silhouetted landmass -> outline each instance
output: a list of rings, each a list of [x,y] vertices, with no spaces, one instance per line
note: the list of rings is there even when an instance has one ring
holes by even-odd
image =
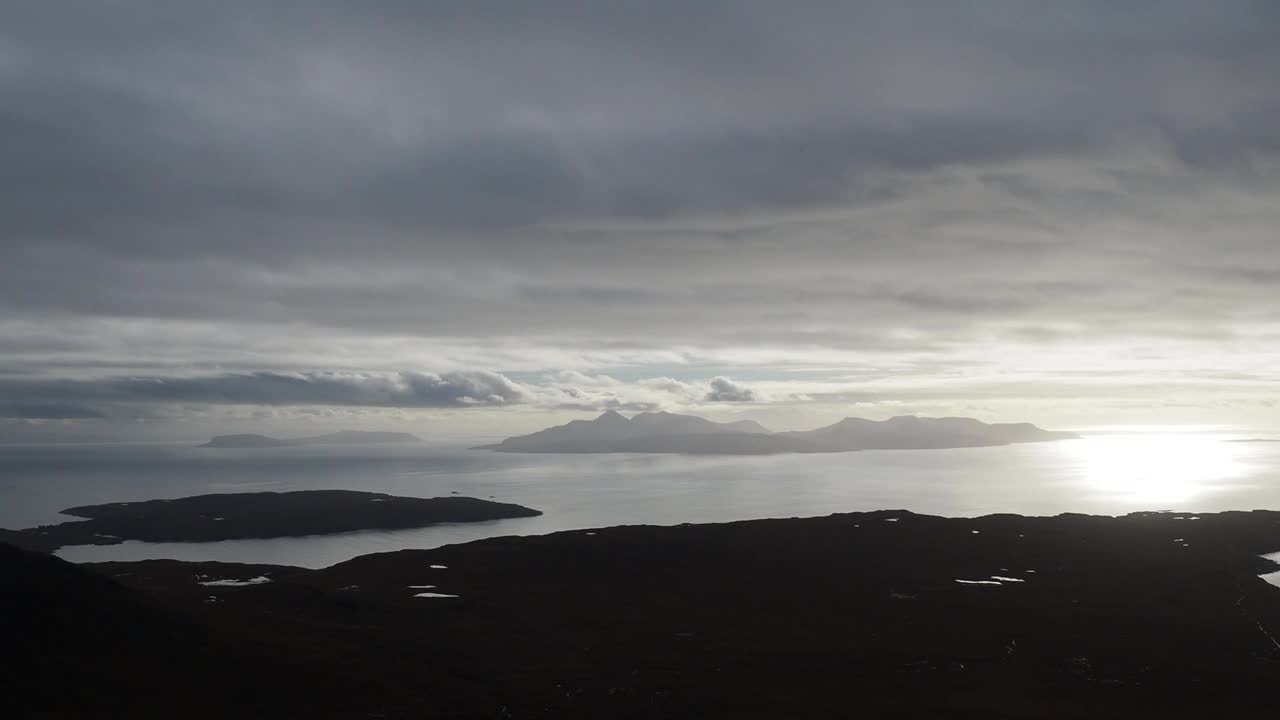
[[[285,447],[296,443],[289,441],[257,434],[234,434],[213,437],[210,441],[200,446],[210,448],[258,448]]]
[[[463,497],[416,498],[346,490],[319,490],[313,491],[212,494],[175,499],[93,505],[66,509],[61,513],[90,519],[15,531],[6,531],[0,538],[31,549],[51,550],[65,545],[114,544],[129,540],[153,542],[198,542],[327,534],[365,530],[389,530],[421,527],[442,522],[471,522],[541,515],[539,511],[517,505]]]
[[[695,434],[718,435],[731,433],[742,434],[766,434],[770,431],[755,421],[747,420],[719,423],[695,416],[674,414],[667,412],[644,412],[630,418],[630,426],[645,435],[660,434]]]
[[[909,449],[937,449],[992,446],[1079,438],[1075,433],[1045,431],[1030,423],[988,424],[972,418],[933,418],[910,416],[898,416],[880,422],[857,418],[847,418],[829,426],[810,431],[786,433],[787,436],[801,439],[838,450]]]
[[[883,421],[848,418],[829,426],[810,431],[771,433],[755,422],[715,423],[698,417],[663,413],[643,413],[631,419],[611,410],[592,420],[576,420],[569,423],[479,448],[508,452],[561,453],[617,453],[758,454],[836,452],[882,449],[934,449],[990,446],[1077,438],[1073,433],[1045,431],[1029,423],[1007,424],[987,424],[971,418],[929,418],[902,416]]]
[[[4,670],[0,672],[1,707],[4,718],[78,719],[83,718],[199,719],[317,717],[369,717],[362,711],[374,703],[375,681],[340,660],[341,634],[333,628],[319,629],[327,602],[321,592],[298,587],[278,599],[279,606],[300,611],[300,617],[281,616],[267,623],[274,627],[263,635],[248,608],[230,609],[230,603],[211,602],[212,592],[179,597],[125,586],[104,575],[50,556],[0,544],[0,573],[6,585],[0,596],[0,617],[4,617]],[[449,686],[435,688],[445,703],[461,704],[448,697]],[[281,575],[289,569],[276,567],[266,571]]]
[[[576,420],[527,435],[508,438],[499,443],[479,448],[510,452],[558,452],[579,453],[602,452],[674,452],[667,450],[622,450],[628,443],[642,439],[705,436],[716,438],[733,435],[769,436],[769,431],[754,421],[741,421],[730,423],[716,423],[696,416],[680,415],[664,412],[644,413],[628,418],[615,411],[608,411],[593,420]],[[713,446],[717,441],[713,439],[708,444]]]
[[[1280,591],[1256,576],[1278,567],[1258,555],[1280,549],[1280,513],[1165,514],[949,519],[888,511],[813,518],[670,527],[621,527],[368,555],[322,570],[254,565],[152,561],[74,567],[51,558],[0,551],[3,615],[9,624],[5,706],[43,717],[596,718],[800,718],[832,716],[990,718],[1273,717],[1280,674]],[[40,689],[50,676],[60,680],[59,693]],[[255,584],[209,585],[223,579]]]
[[[217,436],[199,447],[216,448],[264,448],[317,445],[400,443],[421,442],[420,438],[408,433],[393,432],[339,431],[322,435],[290,439],[281,439],[258,434],[237,434]]]
[[[739,433],[731,434],[708,434],[690,435],[658,435],[637,437],[605,442],[595,446],[583,445],[581,450],[558,450],[564,452],[663,453],[699,454],[767,454],[828,452],[825,448],[801,438],[773,435]]]

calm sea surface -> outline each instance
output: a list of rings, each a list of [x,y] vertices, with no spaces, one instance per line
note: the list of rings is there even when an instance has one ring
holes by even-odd
[[[1140,510],[1218,511],[1280,508],[1280,443],[1231,442],[1241,436],[1207,432],[1138,431],[1095,433],[1080,440],[993,448],[742,457],[647,455],[522,455],[422,446],[324,447],[221,451],[180,445],[0,446],[0,527],[17,528],[68,520],[57,511],[74,505],[178,497],[202,493],[344,488],[426,497],[459,494],[521,504],[544,511],[543,517],[440,526],[416,530],[214,543],[136,543],[65,548],[59,555],[73,561],[126,560],[161,558],[277,563],[318,568],[371,552],[430,547],[501,535],[523,535],[624,524],[671,524],[779,517],[805,517],[860,510],[895,509],[950,516],[972,516],[1000,512],[1041,515],[1075,512],[1115,515]]]

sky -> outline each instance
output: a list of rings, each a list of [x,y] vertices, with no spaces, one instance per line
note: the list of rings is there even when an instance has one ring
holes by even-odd
[[[812,428],[846,416],[957,415],[1066,428],[1135,423],[1276,427],[1280,406],[1280,4],[1271,0],[1027,1],[504,0],[332,2],[328,0],[8,0],[0,6],[0,440],[192,438],[217,431],[288,431],[327,428],[412,429],[427,437],[500,436],[610,409],[685,411],[721,420],[752,418],[778,429]]]

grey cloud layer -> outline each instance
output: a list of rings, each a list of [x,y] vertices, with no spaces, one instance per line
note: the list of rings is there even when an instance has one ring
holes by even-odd
[[[627,383],[601,374],[566,373],[522,383],[495,372],[467,371],[436,374],[413,372],[385,373],[297,373],[263,372],[182,377],[147,376],[113,377],[82,380],[0,379],[0,418],[35,420],[89,419],[144,414],[146,406],[253,405],[292,407],[325,406],[404,409],[477,408],[527,404],[542,410],[598,411],[608,409],[635,411],[651,410],[673,403],[754,401],[756,393],[726,377],[715,377],[704,386],[665,378],[649,378]]]
[[[431,407],[483,404],[648,408],[662,400],[651,388],[536,391],[467,369],[538,371],[695,362],[735,375],[731,360],[783,369],[834,352],[891,370],[923,354],[938,368],[972,362],[974,352],[999,344],[1028,355],[1126,339],[1136,354],[1164,342],[1210,340],[1238,357],[1262,357],[1280,347],[1276,229],[1280,224],[1280,4],[1263,0],[1044,3],[995,0],[600,2],[585,0],[418,1],[5,2],[0,24],[0,377],[46,384],[6,387],[3,412],[32,418],[91,417],[100,402],[276,402]],[[675,391],[687,401],[749,399],[749,388]],[[394,371],[405,366],[440,370],[417,385]],[[131,372],[153,380],[111,380]]]
[[[514,383],[497,373],[479,372],[434,374],[422,373],[400,373],[395,375],[278,373],[262,372],[186,378],[158,377],[135,377],[73,381],[0,381],[0,396],[19,401],[0,404],[0,416],[34,418],[101,417],[97,411],[70,403],[184,403],[288,405],[324,405],[411,408],[439,408],[513,404],[524,401],[524,392]]]
[[[1054,10],[1034,3],[870,2],[742,2],[648,3],[221,3],[18,3],[6,7],[0,70],[7,155],[1,177],[9,226],[33,237],[75,239],[93,229],[92,244],[183,255],[202,239],[201,253],[269,256],[297,246],[346,245],[350,238],[319,238],[307,220],[368,222],[359,244],[405,244],[397,230],[470,232],[567,219],[656,217],[839,205],[894,193],[877,172],[910,171],[1115,145],[1139,137],[1158,137],[1185,162],[1212,167],[1280,148],[1274,81],[1280,9],[1266,2],[1157,2],[1125,9],[1099,1]],[[206,238],[173,238],[193,221],[218,223]]]

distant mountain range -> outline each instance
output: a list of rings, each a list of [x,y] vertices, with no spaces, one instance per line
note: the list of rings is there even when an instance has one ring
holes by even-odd
[[[264,448],[298,446],[356,444],[405,443],[420,442],[420,438],[408,433],[398,432],[380,432],[340,431],[322,435],[288,439],[283,439],[257,434],[237,434],[217,436],[199,447],[214,448]]]
[[[699,417],[662,412],[642,413],[629,419],[613,410],[591,420],[579,420],[478,448],[506,452],[551,453],[629,453],[744,454],[815,453],[883,449],[936,449],[991,446],[1078,438],[1074,433],[1045,431],[1029,423],[989,424],[970,418],[935,418],[899,416],[881,422],[851,417],[815,430],[773,433],[754,421],[717,423]]]

